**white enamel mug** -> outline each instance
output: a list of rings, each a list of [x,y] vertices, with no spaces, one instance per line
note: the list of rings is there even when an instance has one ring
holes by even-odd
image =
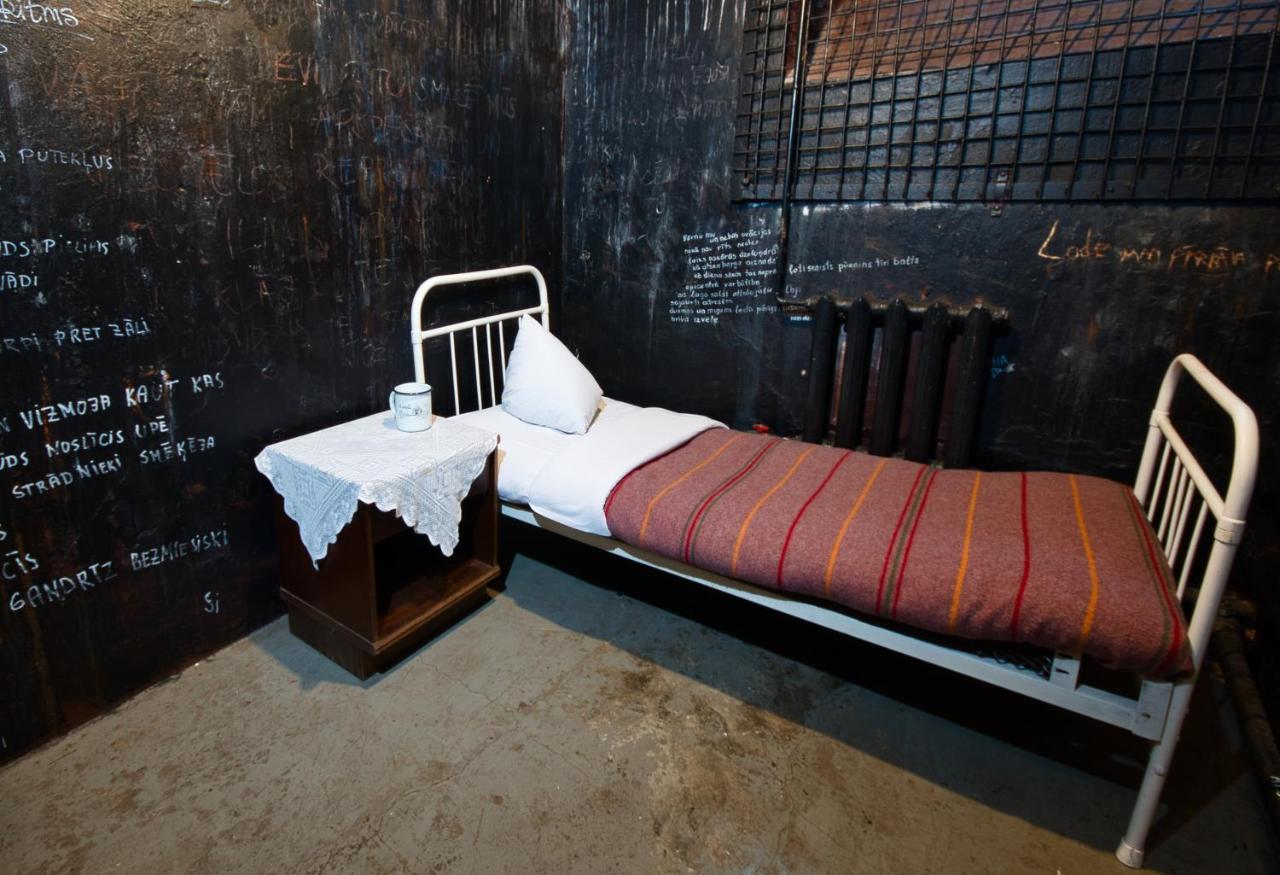
[[[396,386],[390,394],[389,402],[391,411],[394,415],[397,427],[402,431],[415,432],[431,428],[432,416],[431,386],[425,383],[407,382]]]

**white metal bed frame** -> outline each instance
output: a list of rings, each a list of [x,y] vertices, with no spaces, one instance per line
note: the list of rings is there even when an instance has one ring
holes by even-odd
[[[1252,410],[1191,354],[1176,357],[1167,370],[1154,407],[1134,489],[1178,578],[1177,595],[1190,614],[1188,634],[1195,670],[1192,676],[1175,682],[1142,680],[1138,696],[1131,698],[1081,683],[1079,658],[1057,653],[1048,680],[1031,668],[956,649],[860,619],[855,616],[699,569],[609,538],[584,533],[536,515],[527,506],[502,503],[502,512],[507,516],[818,625],[1127,730],[1154,743],[1127,830],[1115,854],[1128,867],[1141,867],[1146,841],[1197,677],[1207,652],[1211,630],[1241,536],[1255,480],[1259,441],[1256,420]],[[524,265],[497,269],[435,276],[416,290],[411,309],[411,337],[417,381],[427,381],[423,349],[428,339],[448,337],[455,411],[461,413],[456,335],[470,332],[477,408],[484,407],[486,384],[491,405],[500,401],[495,373],[506,372],[504,323],[527,315],[539,317],[547,328],[549,307],[545,279],[535,267]],[[1233,464],[1225,495],[1220,493],[1173,425],[1169,412],[1182,376],[1189,374],[1232,419],[1235,433]],[[528,275],[538,283],[539,305],[422,330],[422,308],[430,291],[442,286]],[[1187,587],[1209,515],[1214,519],[1212,545],[1197,589]],[[499,372],[495,372],[493,333],[497,334]],[[486,352],[480,353],[482,329]]]

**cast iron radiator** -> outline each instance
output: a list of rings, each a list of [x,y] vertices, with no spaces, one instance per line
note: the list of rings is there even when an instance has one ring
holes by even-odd
[[[837,304],[830,296],[804,301],[789,301],[813,312],[813,334],[803,439],[815,443],[829,440],[836,446],[850,449],[864,445],[873,455],[890,456],[900,449],[905,458],[916,462],[942,461],[947,467],[967,467],[973,462],[979,416],[990,363],[992,329],[1008,320],[1005,311],[978,305],[963,311],[937,302],[929,306],[911,306],[900,298],[890,302],[861,299]],[[879,356],[873,364],[873,350],[878,344]],[[841,342],[840,322],[845,328]]]
[[[985,384],[989,375],[992,332],[1008,324],[1007,310],[979,305],[964,309],[934,303],[930,306],[912,305],[902,300],[835,302],[830,296],[807,299],[779,299],[785,308],[801,307],[814,315],[803,438],[810,442],[827,442],[848,450],[863,446],[874,455],[888,456],[896,453],[906,420],[904,457],[917,462],[940,461],[948,467],[965,467],[972,464]],[[1028,645],[962,639],[912,630],[912,634],[1032,672],[1047,680],[1051,675],[1054,652]]]

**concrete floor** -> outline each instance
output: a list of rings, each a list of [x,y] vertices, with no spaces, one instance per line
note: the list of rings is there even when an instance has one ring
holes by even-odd
[[[1133,801],[1143,747],[1128,736],[867,647],[789,624],[600,558],[570,560],[569,567],[622,591],[589,584],[522,554],[514,562],[505,593],[388,673],[360,684],[296,640],[281,620],[0,772],[0,870],[5,873],[448,872],[978,872],[1125,873],[1111,855]],[[1226,709],[1213,683],[1204,684],[1177,759],[1147,863],[1156,872],[1275,872],[1277,860]],[[656,607],[636,595],[690,614],[701,622]]]

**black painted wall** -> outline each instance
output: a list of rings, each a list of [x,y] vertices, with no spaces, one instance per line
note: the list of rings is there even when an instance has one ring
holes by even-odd
[[[1194,352],[1254,406],[1265,436],[1261,478],[1237,582],[1252,587],[1269,613],[1273,642],[1280,622],[1269,571],[1276,566],[1280,481],[1275,430],[1280,384],[1280,211],[1274,206],[1008,204],[997,219],[981,204],[854,204],[794,207],[787,291],[802,296],[826,292],[848,297],[942,299],[964,305],[980,300],[1009,309],[1012,329],[996,342],[978,462],[983,466],[1068,469],[1132,481],[1160,375],[1176,352]],[[708,413],[740,427],[762,422],[785,434],[799,431],[810,337],[807,325],[786,320],[773,305],[769,276],[745,285],[729,307],[704,289],[707,235],[715,254],[747,237],[756,252],[776,241],[779,206],[734,204],[730,171],[744,2],[736,0],[574,2],[571,7],[565,89],[565,334],[614,397]],[[1230,439],[1193,409],[1192,436],[1211,449]]]
[[[771,298],[778,206],[733,204],[730,168],[743,0],[568,0],[564,5],[518,0],[215,0],[65,3],[57,13],[10,13],[0,38],[0,362],[0,596],[0,762],[98,713],[141,687],[278,615],[269,490],[250,460],[265,443],[376,410],[388,384],[408,377],[407,302],[418,281],[436,272],[530,261],[543,269],[557,298],[558,328],[614,397],[708,413],[742,427],[761,422],[787,434],[799,429],[810,329],[781,315]],[[988,302],[1009,308],[1013,325],[994,350],[980,461],[990,467],[1054,467],[1131,478],[1158,375],[1175,351],[1195,351],[1253,403],[1263,422],[1267,453],[1239,580],[1266,585],[1277,542],[1274,420],[1280,386],[1276,351],[1280,240],[1274,207],[1008,205],[997,219],[980,206],[852,204],[795,209],[789,290]],[[1196,427],[1193,437],[1214,442],[1222,433]]]
[[[532,261],[558,286],[561,73],[557,16],[532,0],[166,0],[60,0],[56,11],[23,1],[0,10],[0,360],[0,554],[0,762],[88,718],[146,684],[250,631],[279,613],[269,486],[253,469],[252,456],[271,441],[371,412],[385,403],[387,385],[412,377],[406,309],[415,286],[432,273]]]

